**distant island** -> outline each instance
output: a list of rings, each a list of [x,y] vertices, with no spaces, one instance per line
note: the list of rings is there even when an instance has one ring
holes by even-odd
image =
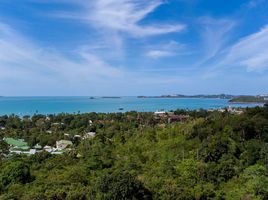
[[[152,96],[137,96],[137,98],[202,98],[221,99],[227,99],[229,100],[228,103],[264,103],[262,104],[268,103],[268,94],[266,95],[259,95],[255,96],[251,95],[237,95],[223,94],[207,95],[203,94],[197,95],[189,95],[176,94],[172,95],[168,95]]]
[[[198,95],[188,95],[177,94],[173,95],[169,95],[153,96],[139,96],[136,98],[210,98],[227,99],[232,99],[236,97],[235,95],[222,94],[214,95],[206,95],[202,94]]]
[[[230,100],[229,99],[229,103],[268,103],[268,97],[266,96],[240,96],[233,98]]]

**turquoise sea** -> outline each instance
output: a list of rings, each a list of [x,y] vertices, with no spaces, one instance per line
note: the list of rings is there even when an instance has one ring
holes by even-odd
[[[43,114],[69,113],[73,113],[98,112],[106,112],[104,113],[113,112],[138,111],[149,111],[164,110],[166,111],[178,109],[209,109],[213,108],[215,109],[229,107],[228,100],[224,99],[216,99],[194,98],[143,98],[131,97],[111,98],[107,98],[95,97],[93,100],[89,97],[0,97],[0,115],[6,115],[15,114],[20,116],[27,115],[32,115],[36,113]],[[240,107],[255,106],[254,104],[229,104],[232,106]],[[120,111],[119,108],[123,108]]]

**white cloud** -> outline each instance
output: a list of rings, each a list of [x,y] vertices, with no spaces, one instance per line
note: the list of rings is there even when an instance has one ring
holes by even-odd
[[[65,55],[54,49],[44,47],[39,45],[25,36],[19,33],[6,24],[0,23],[0,83],[0,90],[2,95],[89,95],[111,95],[115,94],[119,95],[130,94],[129,88],[132,88],[138,94],[141,86],[149,89],[154,85],[158,84],[162,87],[169,86],[170,82],[179,82],[183,80],[176,75],[169,76],[155,75],[148,73],[130,71],[124,68],[116,67],[110,65],[106,62],[94,52],[96,49],[103,48],[102,45],[90,48],[86,46],[76,48],[74,55],[70,56]],[[136,84],[138,81],[138,87]]]
[[[236,23],[232,20],[224,19],[215,19],[208,17],[207,17],[199,19],[202,26],[202,31],[201,35],[203,43],[202,44],[202,48],[199,49],[202,51],[203,57],[199,62],[203,64],[204,63],[217,56],[224,48],[226,46],[229,39],[229,33],[232,29]]]
[[[247,67],[248,72],[249,71],[262,71],[268,69],[268,26],[266,26],[258,32],[248,36],[242,39],[231,47],[227,54],[226,58],[222,61],[222,65],[238,66],[242,66]]]
[[[21,35],[7,25],[0,22],[0,68],[1,70],[0,77],[5,79],[9,78],[14,79],[15,77],[19,80],[25,80],[39,77],[39,79],[51,77],[51,78],[56,77],[60,80],[77,81],[75,82],[93,80],[99,77],[117,77],[121,75],[122,71],[115,67],[111,66],[88,50],[79,48],[73,56],[66,56],[53,49],[41,47],[25,37]]]
[[[144,54],[148,57],[155,59],[177,56],[182,55],[188,55],[192,53],[190,52],[185,49],[185,45],[184,45],[172,40],[173,41],[171,41],[167,43],[162,43],[155,45],[149,45],[147,48],[147,52]]]
[[[77,1],[76,3],[81,6],[81,10],[78,12],[74,12],[70,13],[66,12],[57,12],[55,15],[59,17],[70,18],[80,20],[94,27],[99,28],[106,29],[122,33],[126,33],[131,36],[136,37],[142,37],[149,36],[158,35],[182,31],[185,27],[185,25],[177,23],[178,24],[161,24],[145,25],[141,25],[141,21],[147,17],[151,13],[155,11],[158,7],[164,3],[162,0],[150,0],[146,1],[142,0],[99,0],[95,1]]]
[[[174,53],[172,52],[161,50],[152,50],[146,53],[148,54],[145,54],[149,57],[156,59],[165,57],[169,57],[174,55]]]

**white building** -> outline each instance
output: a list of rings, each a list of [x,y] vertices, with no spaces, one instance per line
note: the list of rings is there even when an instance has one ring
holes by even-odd
[[[155,114],[153,115],[163,115],[167,113],[164,111],[157,111],[153,113]]]
[[[68,147],[72,146],[73,144],[71,141],[67,140],[59,140],[61,141],[56,141],[56,149],[60,151],[66,149]]]
[[[37,150],[35,149],[30,149],[29,154],[32,155],[36,154],[37,152]]]
[[[45,146],[44,146],[43,150],[44,150],[50,153],[53,151],[53,147],[47,145]]]
[[[89,132],[84,135],[83,139],[94,138],[96,134],[95,132]]]

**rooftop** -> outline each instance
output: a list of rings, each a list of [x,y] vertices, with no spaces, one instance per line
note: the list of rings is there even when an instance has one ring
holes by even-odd
[[[28,144],[22,139],[6,138],[2,139],[8,144],[12,146],[20,148],[25,149],[29,148]]]

